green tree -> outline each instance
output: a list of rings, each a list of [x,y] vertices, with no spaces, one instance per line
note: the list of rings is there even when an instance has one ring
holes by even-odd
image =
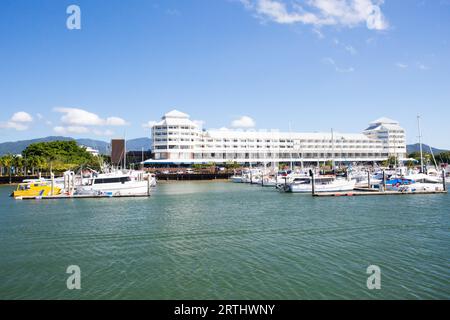
[[[88,152],[82,147],[78,146],[75,141],[53,141],[51,142],[35,143],[28,146],[22,153],[23,157],[29,159],[34,159],[35,164],[34,165],[39,168],[44,168],[49,171],[63,172],[67,170],[74,169],[82,165],[86,165],[95,168],[99,168],[100,164],[99,159]]]
[[[396,165],[397,161],[397,158],[394,156],[388,156],[390,157],[386,160],[382,162],[382,164],[384,167],[388,167],[392,165]]]
[[[445,151],[447,152],[442,152],[435,156],[437,162],[442,164],[443,163],[450,163],[450,151]]]
[[[23,174],[23,169],[24,161],[22,157],[23,156],[17,155],[13,155],[12,161],[12,165],[14,168],[14,174],[17,175]]]
[[[13,182],[12,181],[12,173],[13,159],[13,155],[9,154],[2,156],[2,163],[5,168],[7,168],[8,172],[9,179],[9,183]]]
[[[228,162],[223,166],[227,169],[236,169],[241,167],[241,165],[234,161],[230,161]]]

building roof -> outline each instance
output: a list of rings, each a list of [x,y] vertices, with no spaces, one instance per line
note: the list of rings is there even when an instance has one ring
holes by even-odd
[[[198,128],[198,125],[194,122],[189,119],[189,115],[184,113],[177,110],[173,110],[169,112],[168,112],[163,116],[161,121],[155,124],[157,126],[166,125],[170,126],[181,125],[190,126],[194,126]]]
[[[189,117],[189,115],[185,113],[179,111],[175,109],[171,111],[166,113],[162,118],[162,119],[173,118],[183,118],[188,119]]]
[[[403,128],[398,124],[384,123],[382,124],[372,124],[367,128],[364,130],[366,131],[391,130],[403,130]]]
[[[386,117],[382,117],[376,120],[371,122],[370,125],[383,124],[390,124],[399,125],[399,122]]]

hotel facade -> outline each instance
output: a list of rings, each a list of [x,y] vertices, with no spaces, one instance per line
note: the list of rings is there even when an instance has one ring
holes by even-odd
[[[165,114],[160,121],[152,127],[152,150],[155,158],[143,162],[147,164],[168,164],[223,163],[231,162],[244,163],[272,163],[283,162],[318,163],[327,161],[344,162],[376,162],[383,161],[392,156],[401,160],[406,158],[406,145],[405,132],[398,122],[387,118],[381,118],[373,122],[361,133],[339,133],[335,132],[311,133],[245,130],[204,130],[186,114],[179,111],[174,110]]]

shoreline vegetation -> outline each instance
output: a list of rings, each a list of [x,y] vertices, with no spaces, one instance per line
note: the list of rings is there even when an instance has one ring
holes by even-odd
[[[4,183],[5,177],[7,177],[7,183],[19,182],[20,178],[25,179],[30,177],[32,178],[41,176],[48,177],[53,173],[57,175],[69,170],[74,170],[81,167],[87,167],[98,170],[100,169],[102,162],[106,160],[104,156],[95,156],[90,153],[84,148],[80,146],[74,141],[53,141],[47,142],[31,144],[19,155],[8,154],[0,157],[0,183]]]

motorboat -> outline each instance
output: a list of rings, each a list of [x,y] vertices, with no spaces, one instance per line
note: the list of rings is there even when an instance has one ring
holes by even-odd
[[[144,179],[144,171],[122,171],[118,170],[106,173],[93,173],[91,177],[85,178],[82,184],[76,187],[76,194],[81,195],[91,195],[96,196],[100,195],[115,196],[131,196],[148,195],[150,192],[150,187],[152,183],[150,176],[150,182],[148,179]]]
[[[230,177],[231,181],[235,183],[243,183],[243,176],[232,175],[234,176]]]
[[[444,188],[442,184],[436,183],[426,183],[418,182],[412,184],[400,186],[398,189],[399,192],[429,192],[440,191],[444,191]]]
[[[394,178],[387,180],[385,184],[387,192],[388,191],[399,191],[402,187],[414,184],[416,183],[415,181],[411,179],[401,178]]]
[[[16,189],[11,196],[15,198],[30,197],[34,197],[51,196],[60,194],[62,190],[59,186],[46,180],[37,181],[37,178],[36,181],[29,181],[22,183],[18,184]]]
[[[318,176],[314,178],[314,193],[325,192],[338,192],[351,191],[355,188],[356,180],[338,179],[334,176]],[[285,192],[298,193],[312,193],[312,177],[308,176],[302,176],[294,179],[291,183],[281,184],[279,189]]]

